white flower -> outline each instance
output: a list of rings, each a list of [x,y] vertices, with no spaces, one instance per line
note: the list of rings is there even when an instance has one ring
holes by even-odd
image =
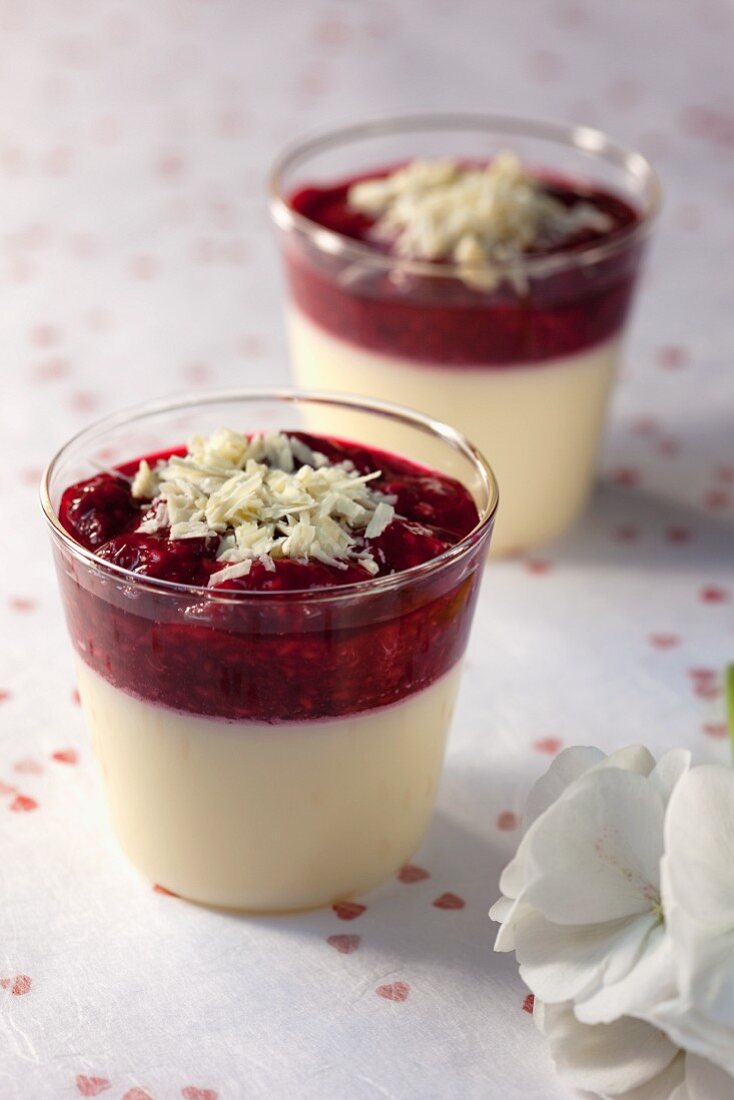
[[[636,1013],[663,1028],[676,1043],[722,1066],[734,1076],[734,770],[720,766],[701,766],[689,772],[674,791],[666,816],[662,895],[667,931],[667,945],[655,969],[656,988],[650,988],[651,997],[639,996]],[[734,1096],[734,1081],[729,1095]]]
[[[597,1010],[618,1018],[626,1009],[612,1007],[618,987],[628,998],[639,968],[657,954],[664,939],[660,886],[665,811],[670,795],[689,766],[689,754],[680,749],[666,754],[657,765],[646,749],[635,745],[608,757],[593,748],[570,749],[560,754],[530,794],[527,806],[526,830],[517,852],[499,880],[503,896],[489,914],[502,923],[495,946],[498,951],[515,950],[524,981],[542,1001],[553,1003],[572,1001],[588,1023],[594,1023]]]
[[[718,767],[689,768],[689,754],[676,749],[656,763],[644,749],[633,747],[607,758],[596,749],[573,749],[559,756],[528,799],[527,830],[500,883],[503,895],[490,914],[502,922],[496,949],[516,951],[523,978],[537,996],[535,1017],[548,1039],[559,1071],[572,1085],[611,1100],[730,1100],[734,1097],[734,770]]]
[[[611,1024],[587,1025],[576,1020],[571,1004],[548,1005],[536,1000],[534,1017],[541,1031],[546,1035],[558,1073],[571,1087],[593,1093],[607,1100],[730,1100],[734,1092],[734,1081],[722,1070],[694,1054],[685,1054],[662,1031],[641,1020],[623,1017]]]

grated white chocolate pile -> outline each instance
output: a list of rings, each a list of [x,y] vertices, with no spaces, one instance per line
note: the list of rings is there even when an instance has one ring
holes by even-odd
[[[343,570],[352,561],[375,575],[379,567],[362,539],[378,537],[394,518],[392,499],[369,486],[381,471],[360,475],[350,461],[333,463],[295,437],[276,432],[249,436],[220,427],[208,438],[196,435],[190,441],[186,455],[159,461],[153,468],[143,459],[132,484],[133,497],[153,502],[137,530],[150,534],[170,527],[170,539],[217,536],[221,539],[217,557],[223,567],[210,578],[210,586],[247,574],[256,560],[272,571],[279,557],[304,562],[312,559]]]
[[[460,267],[462,280],[478,289],[492,289],[502,277],[495,267],[519,266],[523,252],[535,245],[557,243],[583,227],[603,232],[611,228],[611,219],[591,203],[580,201],[569,208],[550,194],[539,179],[526,170],[515,153],[503,151],[485,167],[463,167],[452,160],[417,160],[383,178],[361,181],[350,188],[347,201],[355,210],[377,219],[374,230],[377,239],[388,241],[398,256],[418,260],[451,260]]]

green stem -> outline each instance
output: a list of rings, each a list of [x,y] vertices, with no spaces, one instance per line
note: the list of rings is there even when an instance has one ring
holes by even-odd
[[[729,664],[726,669],[725,676],[726,706],[727,720],[730,738],[734,752],[734,664]]]

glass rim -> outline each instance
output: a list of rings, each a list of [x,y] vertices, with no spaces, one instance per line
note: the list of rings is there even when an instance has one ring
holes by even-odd
[[[382,253],[366,244],[323,226],[293,209],[282,184],[288,170],[315,154],[365,138],[410,132],[426,132],[452,129],[457,130],[494,131],[502,135],[544,139],[596,157],[623,169],[630,175],[649,184],[650,194],[647,209],[639,212],[639,222],[605,241],[584,245],[576,251],[493,262],[493,268],[499,272],[523,272],[529,275],[542,276],[573,267],[590,267],[646,238],[656,220],[662,203],[662,188],[656,171],[644,155],[611,139],[606,133],[593,127],[507,115],[470,112],[445,112],[386,116],[322,131],[289,144],[276,159],[268,178],[269,207],[272,219],[280,229],[301,231],[322,252],[390,272],[434,278],[461,277],[467,270],[456,264],[406,259]]]
[[[250,387],[246,389],[211,390],[195,396],[177,395],[137,404],[96,420],[70,437],[54,454],[42,474],[39,490],[41,507],[52,537],[82,563],[116,580],[164,595],[206,597],[219,604],[266,600],[293,603],[339,602],[390,591],[439,572],[461,558],[483,539],[495,518],[499,501],[499,490],[493,470],[479,449],[461,433],[449,425],[401,405],[326,391]],[[291,405],[307,403],[375,414],[420,429],[444,442],[470,460],[479,472],[488,494],[487,504],[479,512],[478,523],[455,544],[434,558],[397,573],[329,588],[296,589],[277,592],[257,590],[217,590],[216,586],[193,585],[147,576],[105,560],[76,541],[62,526],[50,496],[50,482],[59,463],[73,446],[100,433],[167,412],[175,412],[234,400],[273,401]]]

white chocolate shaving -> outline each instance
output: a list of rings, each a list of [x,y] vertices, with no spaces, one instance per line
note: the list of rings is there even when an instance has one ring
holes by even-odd
[[[210,577],[210,586],[248,573],[254,561],[260,561],[266,569],[273,570],[277,559],[286,558],[303,562],[315,560],[343,570],[353,561],[373,575],[380,570],[364,540],[378,537],[394,519],[392,499],[371,487],[370,482],[381,475],[378,470],[361,476],[349,461],[330,463],[323,454],[315,452],[302,441],[278,432],[249,436],[221,428],[208,438],[194,436],[185,455],[159,461],[153,468],[143,459],[133,480],[132,496],[153,501],[137,530],[152,534],[170,525],[170,539],[219,537],[217,559],[223,567]]]
[[[132,483],[131,490],[133,497],[138,498],[150,498],[155,495],[155,480],[151,468],[146,460],[142,460],[140,463]]]
[[[458,162],[417,160],[383,178],[361,181],[350,188],[347,201],[354,209],[377,219],[374,229],[376,238],[390,243],[397,256],[415,260],[449,260],[458,265],[462,280],[477,289],[489,290],[498,284],[505,270],[515,282],[522,281],[522,253],[536,245],[557,243],[583,227],[605,232],[612,226],[611,218],[590,203],[581,201],[568,208],[550,194],[539,179],[524,169],[516,153],[501,152],[485,167],[462,167]]]

